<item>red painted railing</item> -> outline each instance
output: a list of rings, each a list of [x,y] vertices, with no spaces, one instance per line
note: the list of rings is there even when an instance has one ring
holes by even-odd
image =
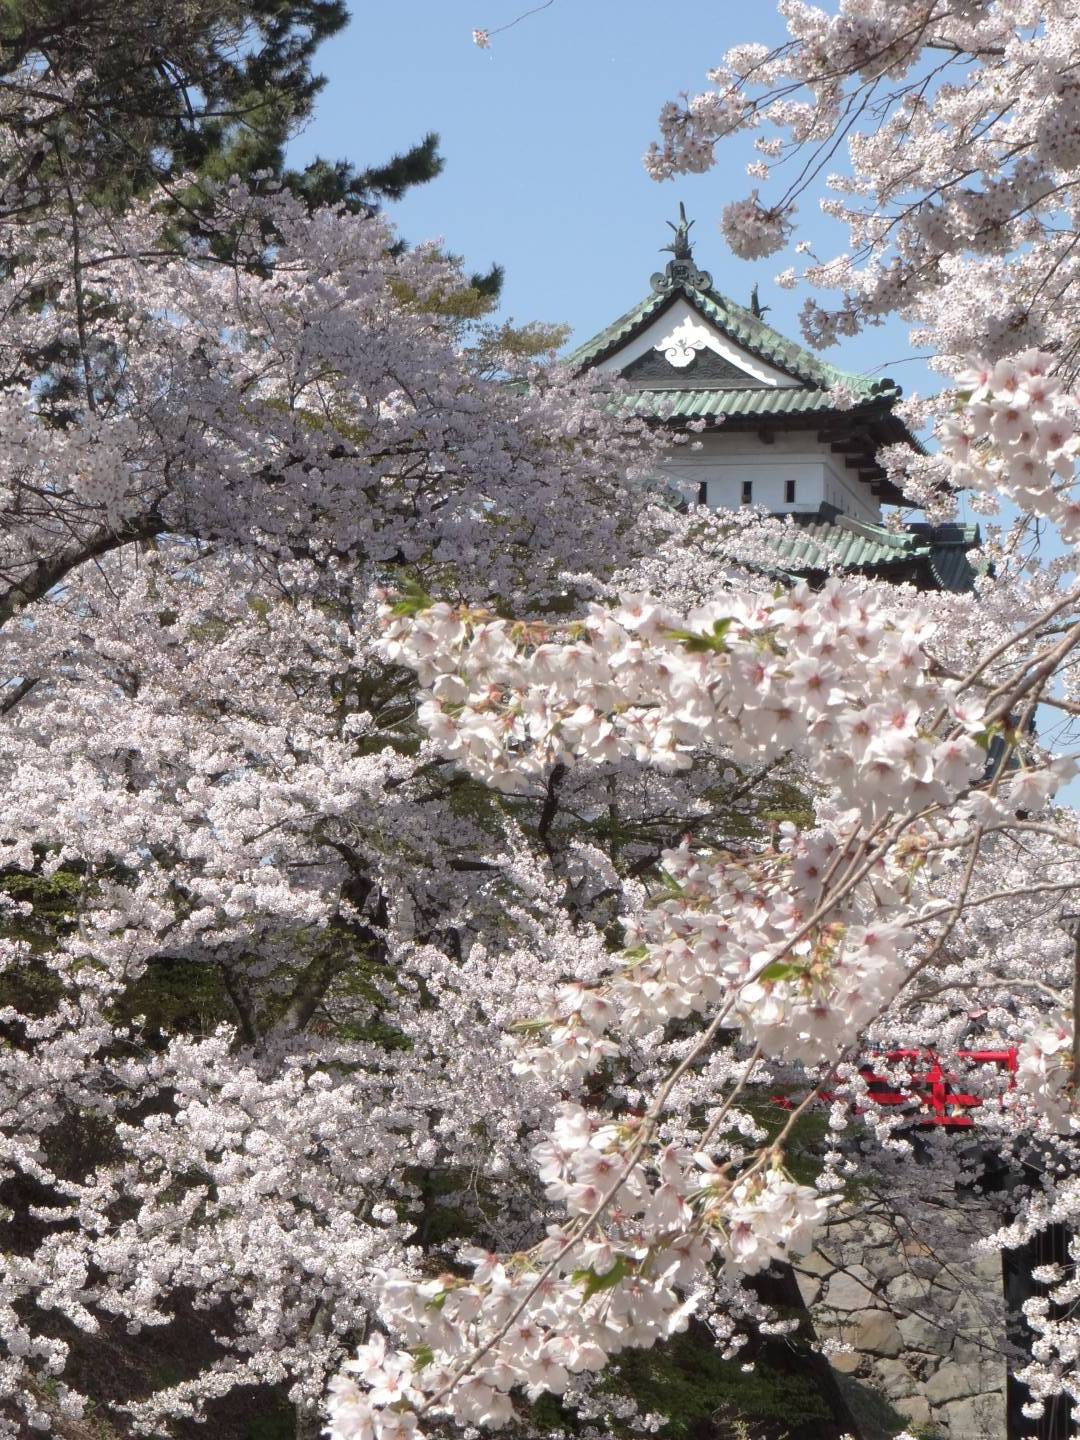
[[[974,1121],[968,1111],[984,1103],[980,1095],[959,1088],[964,1078],[943,1067],[938,1057],[930,1050],[909,1049],[889,1052],[880,1058],[891,1066],[903,1065],[911,1072],[911,1079],[899,1090],[895,1082],[877,1074],[871,1065],[860,1066],[860,1072],[869,1085],[869,1099],[879,1106],[910,1106],[917,1101],[919,1109],[912,1113],[918,1124],[928,1126],[971,1127]],[[1018,1068],[1016,1047],[997,1049],[957,1051],[956,1058],[977,1065],[990,1065],[1009,1074],[1009,1089],[1015,1084],[1012,1078]]]

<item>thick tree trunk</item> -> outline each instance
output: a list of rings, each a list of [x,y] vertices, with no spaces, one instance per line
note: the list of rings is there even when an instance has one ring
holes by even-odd
[[[318,1410],[303,1409],[295,1406],[295,1440],[320,1440],[322,1417]]]

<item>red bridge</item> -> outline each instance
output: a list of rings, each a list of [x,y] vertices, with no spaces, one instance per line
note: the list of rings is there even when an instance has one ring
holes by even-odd
[[[877,1074],[870,1064],[860,1067],[860,1073],[868,1083],[870,1099],[878,1106],[911,1106],[913,1101],[918,1101],[919,1111],[912,1116],[918,1124],[925,1126],[971,1127],[974,1123],[970,1111],[983,1103],[982,1097],[959,1087],[967,1082],[955,1072],[945,1069],[931,1050],[905,1049],[888,1052],[880,1058],[891,1066],[903,1065],[911,1072],[911,1080],[898,1090],[895,1082]],[[976,1065],[993,1065],[997,1071],[1009,1074],[1009,1089],[1015,1083],[1012,1078],[1017,1068],[1017,1051],[1015,1047],[998,1049],[955,1051],[957,1059]]]

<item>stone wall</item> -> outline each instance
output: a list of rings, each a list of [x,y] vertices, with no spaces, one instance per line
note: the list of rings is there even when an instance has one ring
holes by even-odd
[[[837,1372],[854,1377],[887,1398],[916,1433],[939,1440],[1005,1440],[1005,1345],[1000,1256],[972,1254],[975,1241],[996,1226],[975,1207],[957,1206],[934,1216],[935,1243],[875,1205],[870,1211],[841,1211],[819,1248],[795,1267],[799,1285],[821,1339],[852,1347],[829,1357]]]

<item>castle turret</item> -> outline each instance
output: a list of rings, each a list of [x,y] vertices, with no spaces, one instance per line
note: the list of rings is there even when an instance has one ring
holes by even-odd
[[[664,476],[687,500],[719,509],[753,505],[797,522],[790,539],[780,544],[782,565],[793,574],[824,572],[838,565],[913,581],[927,588],[967,589],[974,576],[966,552],[979,541],[977,528],[964,525],[884,527],[881,506],[909,504],[876,459],[881,446],[899,443],[921,448],[894,409],[902,390],[889,379],[870,379],[841,371],[785,337],[767,323],[755,286],[749,307],[740,306],[714,288],[711,275],[695,263],[685,211],[681,205],[667,265],[652,276],[649,295],[570,355],[571,365],[621,376],[629,388],[619,402],[627,413],[681,437],[690,431],[697,444],[673,443],[664,464]]]

